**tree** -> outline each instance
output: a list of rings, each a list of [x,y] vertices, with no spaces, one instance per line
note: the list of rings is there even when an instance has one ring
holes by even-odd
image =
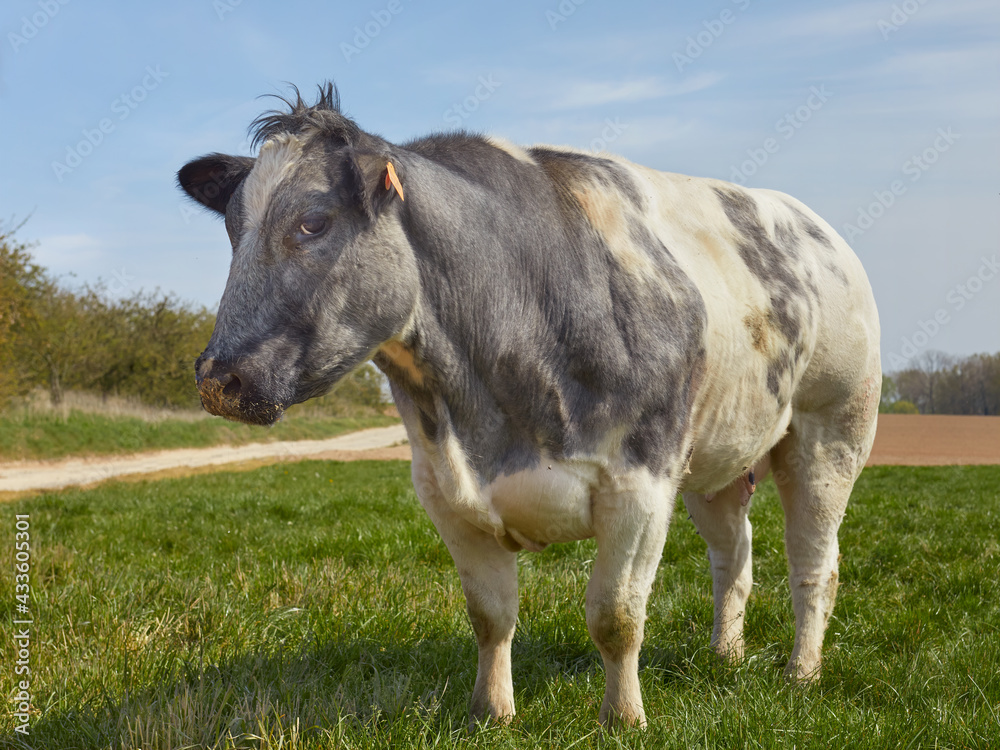
[[[902,401],[912,402],[923,413],[986,415],[1000,415],[1000,354],[979,354],[962,358],[951,357],[938,352],[929,352],[908,369],[892,375],[898,401],[887,400],[883,389],[883,401],[879,409],[889,410],[893,404]]]
[[[887,413],[898,414],[918,414],[920,413],[917,407],[910,401],[901,399],[892,403],[890,407],[884,411]]]
[[[1000,354],[993,355],[977,354],[964,360],[962,364],[964,372],[967,376],[964,404],[966,409],[963,413],[986,415],[1000,415]]]
[[[890,376],[884,374],[882,378],[881,391],[881,396],[879,406],[879,412],[886,413],[891,413],[893,410],[893,406],[899,399],[899,394],[895,380]]]
[[[385,398],[383,392],[384,376],[370,363],[366,363],[357,369],[335,386],[331,394],[340,400],[351,404],[363,406],[378,410],[385,406]]]
[[[23,362],[25,333],[38,324],[37,302],[53,289],[52,282],[42,267],[33,262],[29,246],[16,240],[14,234],[20,226],[10,229],[0,228],[0,407],[12,397],[23,394],[34,385],[34,374]]]
[[[944,382],[947,378],[946,372],[954,363],[954,358],[939,351],[927,351],[914,361],[914,366],[894,375],[899,397],[913,402],[922,414],[931,414],[940,413],[949,400],[946,396],[948,388],[944,387]]]
[[[0,231],[0,407],[17,392],[19,379],[14,360],[13,341],[14,333],[27,309],[22,288],[18,282],[18,278],[23,272],[24,263],[23,252],[6,233]]]
[[[194,406],[199,403],[194,383],[194,362],[209,339],[214,323],[214,316],[205,308],[192,308],[172,296],[158,292],[137,294],[115,302],[104,302],[102,290],[87,289],[88,306],[94,329],[87,338],[92,344],[90,351],[97,356],[81,359],[80,378],[73,384],[80,388],[98,390],[105,395],[130,395],[159,406]]]
[[[32,299],[32,314],[23,328],[18,343],[19,359],[33,383],[42,383],[48,388],[52,405],[61,405],[69,374],[77,368],[85,353],[89,337],[85,335],[88,323],[85,311],[81,309],[80,300],[73,292],[58,287],[50,282],[35,293]]]
[[[924,397],[927,408],[922,412],[932,414],[941,413],[940,408],[947,402],[946,393],[942,393],[941,385],[946,378],[946,371],[953,363],[953,358],[942,352],[934,350],[929,350],[920,355],[916,362],[918,369],[924,374]]]

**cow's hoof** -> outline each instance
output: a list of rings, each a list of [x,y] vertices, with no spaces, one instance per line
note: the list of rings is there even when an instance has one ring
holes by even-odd
[[[645,728],[647,724],[643,707],[629,705],[616,709],[606,704],[601,707],[599,715],[600,724],[607,730],[611,731],[621,728]]]
[[[481,728],[491,726],[508,726],[515,716],[515,711],[513,705],[491,706],[481,707],[473,706],[470,712],[469,731],[474,732]]]
[[[797,685],[806,686],[812,685],[819,682],[821,671],[820,663],[808,664],[800,659],[794,659],[789,661],[785,668],[784,673],[785,678],[790,682]]]
[[[726,663],[736,665],[742,663],[744,659],[744,642],[742,636],[734,638],[727,643],[721,643],[714,644],[713,649],[719,658]]]

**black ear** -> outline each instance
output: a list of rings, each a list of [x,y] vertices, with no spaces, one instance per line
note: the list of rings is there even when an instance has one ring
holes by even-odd
[[[368,217],[373,220],[395,199],[405,200],[403,193],[404,170],[399,162],[394,160],[388,155],[351,149],[351,153],[357,184],[357,197]],[[390,178],[390,168],[393,173]]]
[[[256,159],[249,157],[233,156],[216,153],[193,160],[180,169],[177,175],[178,184],[191,198],[214,211],[224,215],[230,199],[235,191],[253,168]]]

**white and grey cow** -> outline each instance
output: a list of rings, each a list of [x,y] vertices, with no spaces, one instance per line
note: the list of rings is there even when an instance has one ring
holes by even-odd
[[[196,368],[204,408],[230,419],[269,425],[290,405],[318,395],[369,358],[387,375],[412,446],[414,488],[457,565],[480,653],[471,704],[472,720],[511,718],[515,711],[510,656],[518,609],[517,552],[596,536],[598,551],[586,596],[586,622],[607,671],[600,721],[645,724],[637,667],[648,601],[678,491],[709,549],[715,606],[712,646],[730,660],[742,657],[744,613],[752,585],[750,503],[754,480],[773,470],[783,506],[796,632],[787,672],[794,680],[815,680],[838,583],[838,526],[873,442],[880,391],[879,322],[869,282],[857,257],[831,227],[801,203],[781,193],[651,170],[614,156],[546,146],[523,148],[496,139],[463,133],[437,134],[397,146],[362,130],[340,112],[336,90],[327,85],[311,107],[296,94],[287,111],[267,113],[254,123],[258,157],[209,155],[183,166],[177,179],[191,197],[224,216],[234,255],[213,335]]]

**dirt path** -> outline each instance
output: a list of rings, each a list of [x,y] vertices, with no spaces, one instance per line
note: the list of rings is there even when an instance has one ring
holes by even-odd
[[[363,430],[324,440],[306,440],[159,451],[118,457],[93,457],[52,461],[29,461],[0,464],[0,493],[13,493],[43,489],[54,489],[76,485],[90,485],[115,477],[134,475],[163,475],[165,471],[175,475],[191,473],[200,468],[234,464],[250,464],[257,466],[280,461],[308,458],[333,458],[339,460],[409,458],[409,446],[399,445],[408,439],[401,424],[387,427]]]
[[[410,460],[411,455],[403,425],[364,430],[325,440],[306,440],[153,452],[121,457],[99,457],[53,461],[0,464],[0,498],[9,498],[28,492],[79,485],[88,486],[116,477],[151,479],[221,470],[248,470],[272,463],[305,459],[341,460],[390,459]],[[922,415],[881,415],[874,449],[867,465],[911,465],[1000,464],[1000,417],[977,417]]]

